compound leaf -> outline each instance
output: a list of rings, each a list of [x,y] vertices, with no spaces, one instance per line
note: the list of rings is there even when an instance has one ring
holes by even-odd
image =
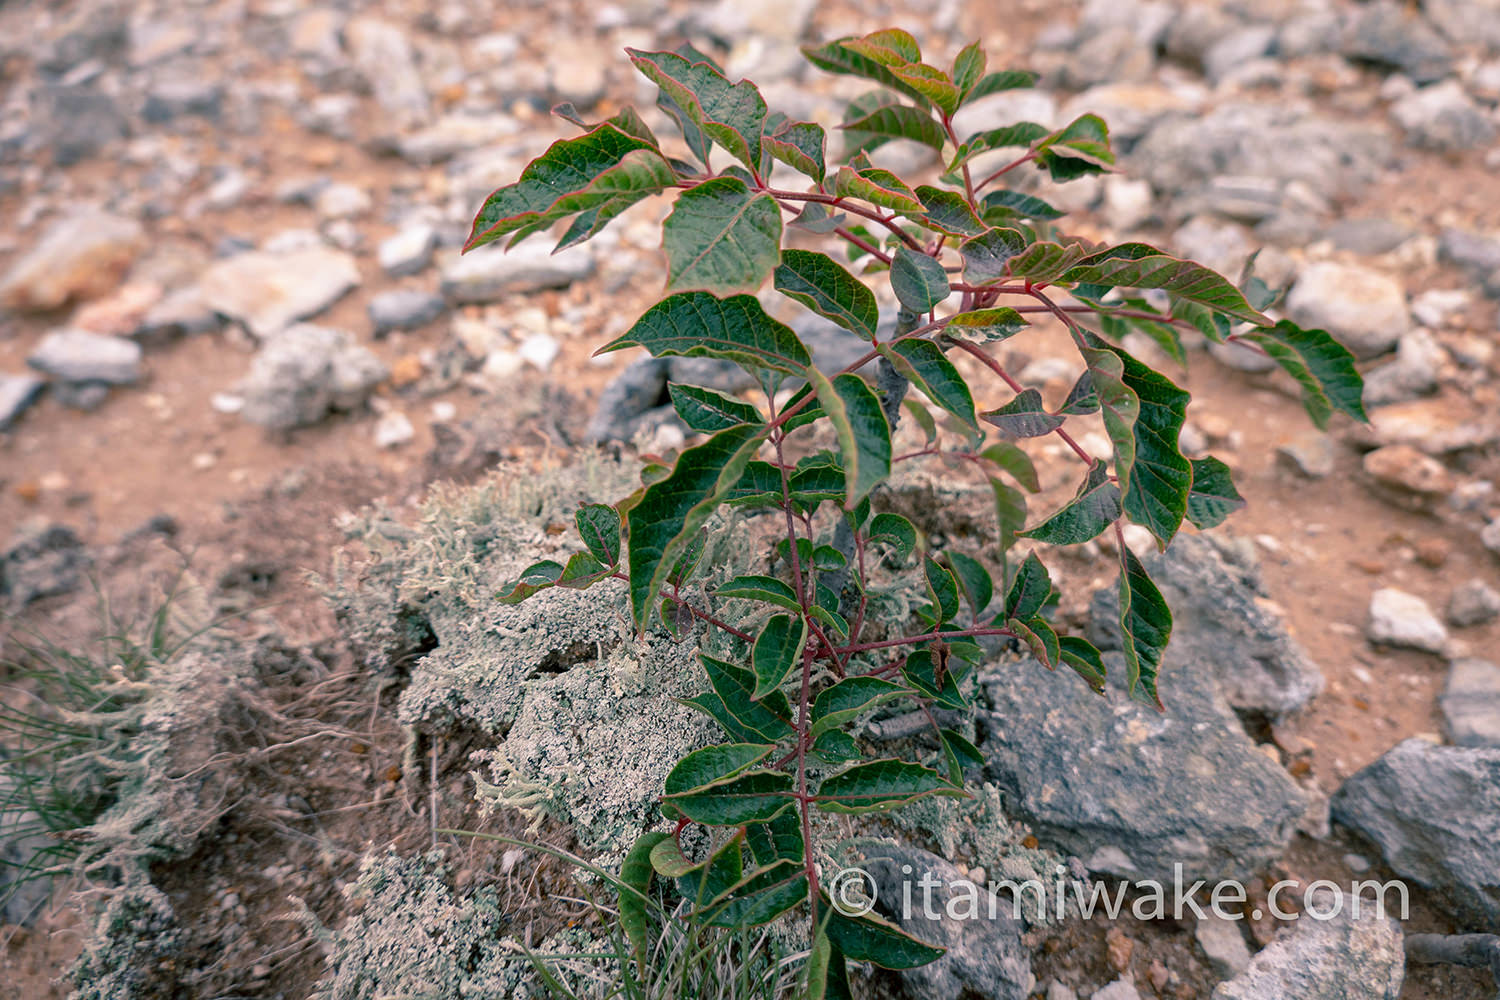
[[[1006,228],[993,228],[965,241],[959,248],[965,260],[965,275],[972,283],[983,283],[1003,276],[1010,261],[1026,250],[1028,243],[1026,236],[1017,230]]]
[[[915,192],[891,172],[880,168],[869,167],[858,171],[848,166],[843,166],[835,173],[833,183],[833,194],[837,196],[858,198],[880,206],[911,214],[922,214],[925,209]]]
[[[760,146],[767,116],[767,105],[754,84],[744,81],[732,85],[715,65],[706,61],[695,61],[673,52],[651,52],[627,49],[632,61],[640,71],[662,89],[700,130],[751,169],[759,169],[761,158]]]
[[[1301,388],[1303,405],[1318,428],[1324,428],[1333,412],[1338,411],[1362,422],[1368,422],[1362,399],[1363,382],[1355,367],[1353,355],[1324,330],[1304,329],[1289,321],[1284,320],[1254,332],[1243,338],[1257,344],[1297,381]]]
[[[926,145],[941,152],[946,139],[943,129],[929,114],[919,109],[897,104],[887,104],[866,113],[856,115],[843,123],[842,128],[892,139],[906,139]]]
[[[983,342],[993,342],[1006,339],[1026,328],[1028,321],[1015,309],[1008,307],[995,307],[960,313],[950,317],[944,329],[944,333],[951,336]]]
[[[618,564],[621,552],[621,519],[619,513],[614,507],[603,504],[589,504],[580,508],[575,515],[575,525],[582,540],[591,553],[604,565],[613,566]]]
[[[820,808],[829,812],[856,814],[887,810],[933,794],[948,795],[962,795],[962,790],[950,787],[937,771],[911,762],[890,758],[857,765],[825,778],[816,792],[816,800]]]
[[[1122,546],[1122,567],[1119,584],[1122,643],[1126,661],[1128,690],[1132,696],[1159,709],[1164,708],[1156,688],[1163,655],[1172,631],[1172,616],[1167,603],[1139,560],[1129,548]]]
[[[752,666],[757,680],[753,697],[757,700],[778,689],[801,657],[807,638],[807,622],[799,615],[776,614],[768,620],[755,640],[752,651]]]
[[[804,250],[788,249],[782,252],[781,264],[774,271],[774,285],[776,289],[843,327],[870,341],[874,341],[879,320],[877,301],[869,288],[826,254]]]
[[[862,379],[851,373],[837,375],[831,380],[813,366],[807,366],[806,375],[835,428],[845,471],[845,510],[851,510],[878,484],[889,476],[892,456],[890,428],[876,394]]]
[[[698,291],[671,295],[648,310],[628,332],[598,350],[600,354],[639,345],[656,357],[673,355],[718,357],[732,360],[752,369],[767,368],[789,374],[800,374],[811,362],[810,354],[791,328],[770,318],[754,295],[737,295],[722,299],[708,292]]]
[[[753,405],[703,387],[670,383],[668,389],[675,410],[689,428],[701,432],[712,433],[743,423],[758,423],[764,418]]]
[[[1046,412],[1040,392],[1034,388],[1027,388],[1015,396],[1010,402],[999,408],[981,414],[984,420],[998,428],[1006,436],[1012,438],[1026,438],[1043,436],[1062,426],[1065,418]]]
[[[957,369],[934,341],[915,338],[908,338],[880,345],[879,350],[899,372],[911,381],[933,402],[965,423],[969,428],[977,430],[975,406],[969,387]]]
[[[893,290],[903,307],[911,312],[919,314],[928,312],[948,297],[950,290],[949,280],[940,262],[927,254],[916,252],[903,245],[897,248],[892,257],[890,276]]]
[[[1188,496],[1186,517],[1199,529],[1211,528],[1223,522],[1229,515],[1245,506],[1246,502],[1234,486],[1228,466],[1215,457],[1191,460],[1192,479],[1191,490]]]
[[[1109,479],[1105,463],[1095,462],[1091,467],[1087,478],[1081,486],[1074,499],[1038,526],[1022,533],[1026,537],[1051,544],[1066,545],[1081,544],[1098,536],[1122,515],[1120,488]]]
[[[1247,302],[1242,292],[1223,276],[1195,262],[1174,258],[1147,244],[1131,243],[1111,248],[1083,259],[1064,273],[1060,280],[1110,287],[1123,287],[1164,290],[1182,299],[1194,302],[1236,319],[1267,327],[1271,321]]]

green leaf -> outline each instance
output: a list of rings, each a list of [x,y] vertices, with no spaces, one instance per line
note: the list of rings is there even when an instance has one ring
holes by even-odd
[[[810,366],[805,371],[835,429],[845,470],[846,482],[845,510],[851,509],[877,485],[889,476],[892,456],[889,425],[873,390],[856,375],[847,373],[835,376],[831,381],[814,367]]]
[[[909,558],[916,547],[918,538],[916,530],[912,523],[902,515],[888,512],[875,514],[870,523],[868,541],[889,544],[894,546],[902,560]]]
[[[830,730],[821,734],[814,739],[811,749],[825,764],[836,765],[862,759],[863,755],[858,743],[852,736],[840,730]]]
[[[874,48],[867,46],[855,47],[853,43],[864,40],[847,38],[834,41],[821,46],[804,46],[801,50],[807,59],[819,68],[830,72],[862,77],[874,81],[913,98],[925,106],[930,102],[923,92],[892,73],[888,66],[888,61],[909,62],[900,52],[881,45]]]
[[[982,283],[1004,276],[1009,262],[1019,254],[1026,250],[1028,243],[1026,236],[1017,230],[1006,228],[988,229],[980,235],[966,241],[959,248],[965,260],[965,276],[971,283]]]
[[[591,553],[605,565],[613,566],[618,564],[621,552],[621,517],[614,507],[603,504],[589,504],[580,508],[575,515],[575,525],[580,536]]]
[[[1062,415],[1086,415],[1099,411],[1100,407],[1099,394],[1095,391],[1089,371],[1085,370],[1075,383],[1063,405],[1058,412]]]
[[[924,214],[913,218],[929,228],[953,237],[972,237],[984,232],[986,227],[961,195],[954,191],[923,185],[916,188],[916,193],[923,203],[926,210]]]
[[[906,139],[926,145],[941,152],[946,139],[943,129],[928,113],[918,109],[897,104],[889,104],[864,114],[858,114],[845,120],[841,127],[845,129],[893,139]]]
[[[674,795],[664,795],[663,800],[693,822],[718,826],[734,826],[771,819],[792,805],[793,780],[790,774],[770,770],[756,770],[721,783]]]
[[[976,618],[989,606],[993,597],[994,585],[989,573],[981,563],[971,557],[956,551],[950,550],[945,553],[949,568],[958,582],[965,598]]]
[[[958,89],[943,71],[923,63],[914,63],[902,66],[893,66],[889,68],[893,75],[929,100],[948,116],[957,112],[960,98]]]
[[[1052,134],[1045,126],[1032,122],[1020,122],[1009,126],[976,133],[960,144],[947,168],[949,172],[957,171],[963,164],[988,151],[1004,148],[1026,148]]]
[[[1017,278],[1028,278],[1035,282],[1053,282],[1087,254],[1087,248],[1078,243],[1059,244],[1055,242],[1037,241],[1008,261],[1009,276]]]
[[[948,778],[950,783],[956,786],[962,786],[965,771],[983,766],[986,760],[985,756],[963,735],[953,730],[944,728],[938,731],[948,769]]]
[[[1085,114],[1036,145],[1036,162],[1047,169],[1055,181],[1067,181],[1086,174],[1103,172],[1113,166],[1115,159],[1109,145],[1107,125],[1095,114]]]
[[[1133,427],[1134,458],[1128,485],[1123,492],[1123,510],[1137,523],[1151,530],[1164,547],[1172,539],[1185,516],[1192,477],[1190,462],[1180,453],[1178,438],[1184,423],[1190,394],[1179,388],[1164,376],[1138,361],[1121,348],[1109,347],[1122,361],[1121,382],[1137,397],[1139,409]]]
[[[1197,527],[1204,530],[1214,527],[1223,522],[1229,515],[1246,506],[1246,502],[1233,485],[1230,470],[1223,462],[1211,456],[1191,461],[1192,477],[1191,491],[1188,496],[1186,516]]]
[[[925,557],[924,568],[930,596],[934,599],[935,612],[939,615],[938,622],[950,621],[958,613],[960,596],[957,582],[949,571],[930,557]]]
[[[644,630],[657,596],[670,570],[743,472],[746,464],[764,440],[765,427],[747,424],[719,432],[703,444],[682,451],[668,477],[647,487],[639,503],[629,511],[629,585],[636,628]]]
[[[758,290],[779,262],[782,225],[780,210],[771,194],[753,194],[743,180],[733,177],[715,177],[681,193],[663,227],[663,243],[668,259],[668,291],[702,290],[723,294]]]
[[[827,628],[831,630],[841,639],[849,639],[850,629],[847,620],[835,610],[815,604],[809,611],[811,617]]]
[[[785,163],[822,184],[826,175],[826,133],[822,126],[808,122],[788,122],[763,138],[763,147],[776,159]]]
[[[763,420],[761,414],[753,405],[702,387],[670,383],[668,388],[675,410],[689,428],[701,432],[712,433],[744,423],[757,423]]]
[[[1039,437],[1052,432],[1064,424],[1064,418],[1048,413],[1045,409],[1040,392],[1034,388],[1028,388],[1016,395],[1010,402],[999,408],[981,414],[984,420],[999,429],[1006,437],[1013,438]]]
[[[829,986],[831,967],[835,961],[842,966],[844,961],[840,954],[835,960],[833,947],[822,927],[816,927],[813,944],[805,964],[802,994],[809,1000],[829,1000],[831,993]]]
[[[1157,690],[1157,681],[1163,655],[1172,631],[1172,617],[1169,607],[1137,557],[1126,547],[1122,547],[1122,569],[1119,584],[1123,649],[1126,661],[1128,690],[1132,696],[1159,709],[1164,709]]]
[[[967,96],[966,100],[971,101],[1005,90],[1034,87],[1040,75],[1031,71],[1011,70],[991,73],[984,76]]]
[[[926,210],[913,191],[890,171],[872,167],[857,171],[845,165],[835,173],[832,192],[835,196],[858,198],[879,206],[906,213],[919,214]]]
[[[934,645],[911,653],[907,656],[901,669],[902,678],[914,689],[940,706],[958,711],[966,711],[971,707],[959,687],[959,679],[949,667],[963,664],[953,664],[954,657],[945,653],[943,647]]]
[[[1049,669],[1055,669],[1060,657],[1060,640],[1054,628],[1038,615],[1024,621],[1017,618],[1009,618],[1005,623],[1029,649],[1035,658]]]
[[[519,603],[538,591],[555,585],[564,572],[564,566],[552,560],[545,560],[533,564],[522,571],[517,580],[508,591],[497,599],[503,604],[514,604]]]
[[[796,611],[800,610],[800,605],[792,588],[781,580],[768,576],[758,575],[745,575],[733,579],[719,586],[714,593],[717,598],[735,598],[765,602]]]
[[[1096,537],[1117,520],[1122,512],[1119,487],[1109,479],[1105,463],[1096,462],[1091,466],[1087,479],[1080,487],[1074,499],[1038,526],[1022,533],[1026,537],[1051,544],[1064,545],[1081,544]]]
[[[874,341],[879,321],[878,308],[874,295],[866,285],[825,254],[810,251],[787,249],[782,252],[781,263],[774,272],[775,288],[821,315],[870,341]]]
[[[790,705],[783,693],[775,692],[757,701],[753,696],[756,679],[751,671],[700,653],[699,658],[705,669],[720,707],[744,730],[753,733],[764,742],[774,743],[784,740],[793,734]],[[691,703],[716,717],[711,705],[690,698]]]
[[[1020,192],[1008,190],[998,190],[986,195],[981,205],[981,215],[984,222],[991,225],[1001,224],[1016,219],[1029,219],[1042,222],[1055,220],[1066,214],[1042,199]]]
[[[831,944],[844,956],[855,961],[865,961],[887,969],[915,968],[932,962],[945,955],[945,949],[926,944],[873,913],[856,917],[844,914],[824,896],[822,902],[830,911],[826,932]]]
[[[693,751],[682,758],[667,776],[664,785],[664,793],[669,796],[688,792],[731,779],[745,772],[771,754],[775,750],[775,745],[738,743],[714,745]]]
[[[626,49],[636,67],[670,96],[700,130],[751,169],[758,169],[761,161],[760,146],[767,114],[766,104],[755,85],[745,81],[732,85],[717,68],[706,62],[696,62],[672,52],[648,52]]]
[[[1024,526],[1027,516],[1027,502],[1023,493],[992,476],[990,482],[996,503],[998,544],[1002,553],[1009,550],[1012,546],[1018,533]]]
[[[1122,341],[1131,330],[1138,331],[1150,339],[1166,354],[1185,369],[1187,365],[1186,353],[1176,327],[1163,315],[1160,320],[1135,316],[1123,317],[1112,314],[1114,308],[1125,309],[1159,315],[1145,299],[1131,297],[1107,307],[1094,302],[1101,330],[1106,337],[1116,342]]]
[[[586,135],[558,141],[523,170],[518,182],[501,188],[489,196],[477,214],[463,250],[468,251],[517,230],[540,231],[561,218],[623,198],[637,200],[665,189],[677,181],[674,172],[651,142],[625,133],[611,123],[602,123]]]
[[[1243,338],[1257,344],[1301,385],[1303,405],[1318,428],[1325,428],[1333,411],[1341,412],[1361,422],[1368,422],[1362,399],[1363,382],[1355,367],[1353,355],[1324,330],[1303,329],[1289,321],[1284,320],[1252,333]]]
[[[950,318],[944,329],[945,335],[981,342],[994,342],[1009,338],[1027,327],[1029,322],[1014,309],[1009,307],[997,307],[970,311],[957,314]]]
[[[1106,666],[1098,649],[1082,637],[1068,636],[1059,637],[1061,660],[1066,663],[1080,675],[1096,692],[1103,693],[1106,681]]]
[[[1111,248],[1085,258],[1062,275],[1061,280],[1106,286],[1165,290],[1180,298],[1200,304],[1230,317],[1260,326],[1269,326],[1271,321],[1248,304],[1240,290],[1219,274],[1195,262],[1173,258],[1146,244],[1134,243]]]
[[[851,676],[821,691],[813,703],[811,732],[815,736],[823,732],[840,727],[877,707],[906,693],[906,689],[890,681],[870,676]]]
[[[969,387],[957,369],[934,341],[916,338],[908,338],[879,345],[879,350],[899,372],[913,383],[933,402],[965,423],[969,428],[977,430],[975,406]]]
[[[812,362],[809,352],[789,327],[770,318],[754,295],[737,295],[721,299],[708,292],[685,292],[666,298],[647,311],[628,332],[596,351],[601,354],[633,346],[641,346],[654,356],[709,356],[730,359],[753,370],[764,367],[789,374],[799,374]]]
[[[960,93],[961,101],[966,101],[983,76],[987,63],[987,56],[977,40],[964,47],[955,58],[951,76]]]
[[[809,890],[805,866],[788,859],[783,859],[752,873],[713,900],[707,925],[728,928],[747,928],[761,926],[773,921],[807,899]]]
[[[670,835],[663,832],[645,832],[637,839],[622,863],[619,879],[623,887],[619,895],[619,918],[621,926],[630,942],[638,971],[644,974],[650,924],[646,897],[653,875],[653,869],[650,858],[652,850]]]
[[[1005,614],[1007,618],[1031,619],[1041,611],[1052,591],[1052,583],[1047,569],[1034,552],[1026,557],[1013,580],[1006,599]]]
[[[752,697],[758,700],[778,689],[797,664],[807,640],[807,623],[801,616],[777,614],[768,620],[755,640],[752,652],[752,662],[757,684]]]
[[[1098,397],[1106,432],[1112,443],[1115,459],[1115,474],[1121,491],[1128,490],[1135,459],[1135,425],[1140,409],[1140,400],[1124,380],[1124,364],[1119,355],[1096,340],[1087,338],[1078,346],[1086,364],[1091,383]]]
[[[729,891],[742,880],[744,871],[743,844],[740,838],[734,837],[724,842],[704,862],[676,880],[677,893],[684,899],[694,903],[700,908]]]
[[[746,840],[757,863],[764,867],[772,866],[779,861],[788,860],[800,865],[804,862],[804,844],[799,820],[796,811],[780,814],[770,821],[746,825]]]
[[[950,289],[948,278],[941,264],[933,257],[913,251],[904,245],[897,248],[892,257],[890,276],[893,290],[904,308],[918,314],[929,312],[949,295]]]
[[[922,403],[911,396],[907,396],[902,402],[902,406],[911,416],[922,430],[929,445],[936,441],[938,434],[937,427],[930,411]]]
[[[580,552],[572,555],[555,584],[568,589],[584,590],[600,580],[613,576],[613,568],[602,563],[591,552]]]
[[[1033,493],[1039,492],[1041,487],[1036,469],[1029,455],[1018,446],[1010,442],[1001,441],[990,445],[980,452],[981,456],[1012,476],[1023,488]]]
[[[914,763],[892,758],[857,765],[823,779],[816,793],[817,804],[824,811],[851,814],[888,810],[933,794],[946,795],[963,794],[946,784],[938,772]]]

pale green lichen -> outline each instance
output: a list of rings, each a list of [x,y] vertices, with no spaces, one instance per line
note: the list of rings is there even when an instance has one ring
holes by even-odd
[[[420,856],[404,857],[392,852],[365,857],[356,880],[343,890],[356,911],[343,926],[329,935],[327,969],[313,996],[319,1000],[468,1000],[472,998],[528,998],[548,995],[519,939],[526,929],[513,925],[493,887],[482,886],[466,892],[454,891],[441,850]],[[548,971],[585,996],[590,983],[613,979],[610,959],[575,957],[597,951],[597,943],[584,932],[562,931],[529,951],[547,962]]]
[[[167,896],[143,880],[113,893],[97,915],[72,972],[75,987],[70,1000],[136,1000],[141,997],[167,995],[174,980],[174,957],[186,939]]]

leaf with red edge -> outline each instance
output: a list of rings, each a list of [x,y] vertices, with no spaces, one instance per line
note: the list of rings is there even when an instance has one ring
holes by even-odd
[[[699,129],[752,170],[759,169],[762,141],[767,115],[767,106],[755,85],[746,81],[732,84],[717,68],[707,62],[697,62],[673,52],[654,52],[626,49],[636,67],[670,96]]]
[[[925,208],[915,192],[890,171],[873,167],[857,171],[845,165],[834,175],[833,192],[836,196],[858,198],[883,207],[918,214],[925,212]]]

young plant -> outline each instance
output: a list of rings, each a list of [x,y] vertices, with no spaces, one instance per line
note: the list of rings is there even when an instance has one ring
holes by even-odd
[[[1106,667],[1098,649],[1048,620],[1056,597],[1046,568],[1034,552],[1015,565],[1005,556],[1019,538],[1072,546],[1114,532],[1126,687],[1133,696],[1160,708],[1157,678],[1173,623],[1168,606],[1120,532],[1127,518],[1167,546],[1185,521],[1209,529],[1243,504],[1222,461],[1184,457],[1178,443],[1190,395],[1120,345],[1135,330],[1181,361],[1181,329],[1262,349],[1297,379],[1311,419],[1323,427],[1335,411],[1365,420],[1353,357],[1326,333],[1265,316],[1276,295],[1248,272],[1238,286],[1210,269],[1138,242],[1099,246],[1056,229],[1061,212],[1037,197],[998,186],[1027,163],[1062,182],[1115,168],[1105,122],[1086,114],[1057,131],[1024,121],[960,136],[954,114],[979,97],[1035,83],[1028,71],[988,72],[982,48],[966,46],[947,69],[924,62],[912,35],[891,29],[803,50],[816,67],[880,85],[848,106],[842,163],[829,160],[824,128],[770,111],[753,83],[733,83],[700,51],[628,52],[633,64],[659,87],[658,106],[676,122],[692,162],[671,155],[633,109],[587,126],[568,105],[555,110],[585,133],[556,143],[480,208],[466,250],[509,236],[511,245],[566,221],[558,249],[586,241],[633,204],[656,194],[676,196],[664,226],[668,294],[600,352],[640,346],[654,356],[712,357],[736,362],[752,376],[763,398],[755,403],[696,385],[669,386],[679,417],[705,440],[682,451],[671,466],[647,465],[641,489],[617,503],[586,505],[575,518],[585,551],[530,567],[502,599],[516,602],[545,587],[585,588],[605,579],[625,582],[636,629],[679,629],[696,619],[741,641],[732,660],[700,656],[708,688],[691,702],[720,723],[730,741],[688,753],[666,779],[661,808],[676,830],[644,835],[626,865],[625,881],[643,891],[659,876],[726,926],[755,927],[798,909],[811,921],[808,996],[845,995],[847,959],[898,969],[927,963],[942,953],[877,917],[843,913],[820,885],[814,813],[857,814],[890,809],[928,795],[962,795],[964,774],[983,754],[934,710],[968,710],[984,637],[1013,637],[1050,669],[1064,663],[1102,693]],[[958,549],[935,551],[906,517],[877,508],[894,464],[921,458],[983,471],[993,488],[999,524],[993,567]],[[707,520],[724,504],[770,512],[780,526],[778,575],[742,576],[701,596],[688,593]],[[993,346],[1026,328],[1032,315],[1056,319],[1086,368],[1060,408],[1051,410],[997,361]],[[869,342],[864,356],[840,371],[821,371],[793,329],[769,316],[757,295],[765,285]],[[903,703],[927,715],[937,752],[916,760],[873,752],[847,729],[877,707]],[[1026,493],[1039,491],[1035,468],[1020,442],[1057,435],[1082,463],[1075,498],[1028,526]],[[867,154],[894,138],[927,144],[945,158],[939,185],[914,184],[873,164]],[[1007,391],[1004,405],[982,412],[951,354],[967,355]],[[913,616],[885,617],[878,581],[894,572],[927,594]],[[910,384],[943,413],[941,425],[923,404],[905,401],[928,443],[896,456],[892,440]],[[1099,414],[1114,454],[1095,461],[1067,430],[1068,418]],[[899,307],[893,329],[882,325],[872,285],[888,281]],[[792,233],[841,242],[845,257],[785,245]],[[837,446],[793,460],[795,444],[828,427]],[[773,169],[806,177],[796,189],[772,180]],[[642,919],[625,900],[620,909],[627,930]],[[694,826],[716,834],[683,839]]]

